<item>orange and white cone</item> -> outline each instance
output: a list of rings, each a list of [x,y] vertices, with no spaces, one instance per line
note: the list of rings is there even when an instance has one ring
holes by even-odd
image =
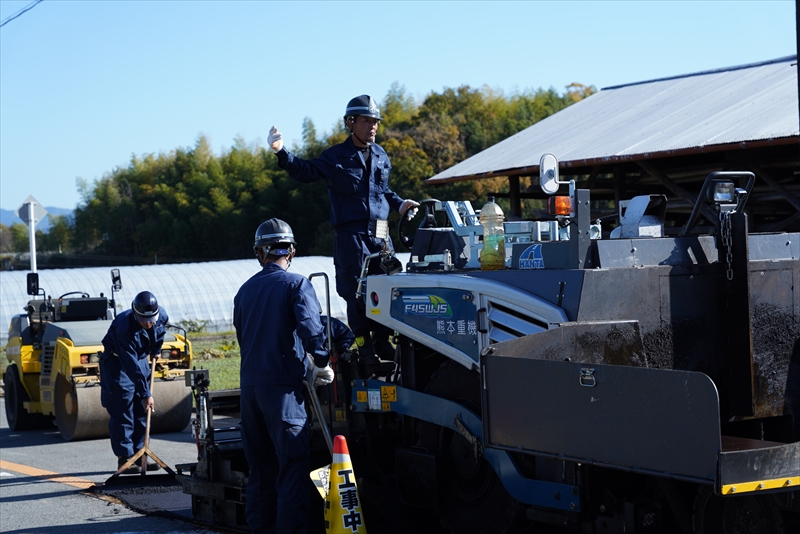
[[[326,534],[366,534],[367,532],[360,500],[357,489],[356,480],[346,440],[343,436],[338,435],[334,439],[332,463],[330,468],[329,489],[325,502],[324,516],[326,529]]]

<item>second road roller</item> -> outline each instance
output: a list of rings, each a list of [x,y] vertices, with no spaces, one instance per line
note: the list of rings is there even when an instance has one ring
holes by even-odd
[[[29,273],[27,279],[27,293],[33,297],[24,308],[24,313],[12,316],[6,353],[9,364],[5,372],[5,407],[9,427],[15,431],[47,427],[54,422],[64,440],[68,441],[108,437],[108,413],[101,403],[99,361],[103,349],[102,340],[116,314],[114,292],[122,288],[119,269],[112,269],[111,299],[102,295],[94,298],[81,291],[67,293],[55,299],[40,288],[38,273]],[[191,394],[184,385],[184,372],[191,368],[192,358],[191,345],[183,328],[167,326],[182,333],[168,331],[155,367],[153,394],[159,407],[151,419],[151,433],[180,431],[188,425],[192,410]]]

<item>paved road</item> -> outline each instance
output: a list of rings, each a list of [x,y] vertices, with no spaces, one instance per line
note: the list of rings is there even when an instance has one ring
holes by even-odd
[[[78,533],[95,534],[206,533],[217,532],[181,521],[137,512],[119,500],[96,495],[85,489],[95,483],[104,482],[116,469],[116,459],[107,439],[82,441],[69,443],[63,441],[57,429],[20,432],[10,432],[5,415],[4,399],[0,399],[0,496],[0,532],[7,534],[31,534]],[[156,435],[151,438],[150,449],[169,466],[196,461],[196,449],[188,427],[184,432]],[[162,503],[177,512],[192,505],[187,494],[181,500]],[[185,511],[190,518],[190,509]]]
[[[57,533],[116,534],[185,533],[206,534],[229,531],[212,529],[192,522],[191,497],[182,493],[179,486],[160,490],[99,492],[88,488],[106,481],[116,469],[116,459],[107,439],[64,442],[56,428],[12,433],[6,421],[4,399],[0,399],[0,532],[7,534],[53,534]],[[370,534],[404,534],[411,531],[395,508],[396,496],[362,495],[367,502],[364,510]],[[181,432],[151,436],[150,449],[170,467],[197,461],[197,452],[189,427]],[[319,508],[312,513],[310,534],[325,534],[322,519],[322,500]],[[319,498],[309,480],[310,492]],[[388,505],[389,515],[380,513]],[[120,479],[138,478],[131,474]]]

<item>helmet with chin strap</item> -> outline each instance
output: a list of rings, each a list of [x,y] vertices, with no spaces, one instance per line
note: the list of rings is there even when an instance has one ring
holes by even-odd
[[[347,105],[344,116],[345,124],[350,119],[359,116],[364,116],[376,119],[380,121],[381,117],[380,112],[374,100],[368,95],[360,95],[350,100]]]
[[[266,255],[281,256],[287,256],[293,251],[296,244],[292,229],[286,222],[276,218],[272,218],[260,224],[256,231],[254,245],[254,251],[262,250]]]

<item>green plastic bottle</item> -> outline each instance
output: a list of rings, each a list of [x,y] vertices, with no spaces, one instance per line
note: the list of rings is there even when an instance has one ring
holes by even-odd
[[[480,260],[481,270],[500,270],[505,268],[505,243],[503,222],[504,216],[502,209],[494,201],[494,197],[488,197],[488,202],[484,205],[480,211],[480,221],[483,227],[483,246],[480,253]]]

